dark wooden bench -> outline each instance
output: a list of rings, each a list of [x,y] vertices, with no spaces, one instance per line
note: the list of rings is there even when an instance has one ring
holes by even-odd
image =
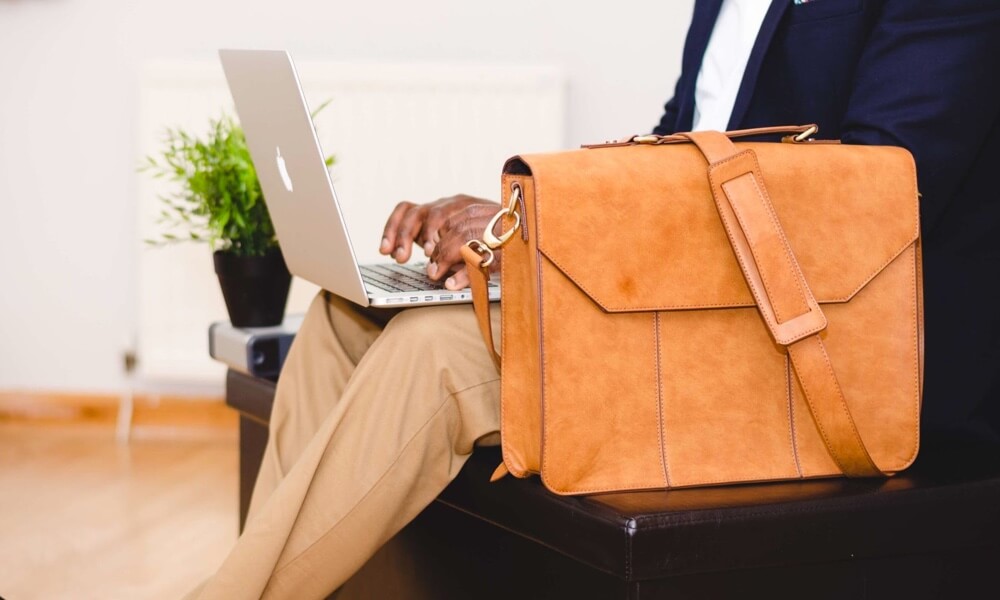
[[[500,458],[496,448],[477,449],[453,484],[410,525],[395,537],[336,595],[336,599],[495,599],[804,598],[998,598],[995,581],[1000,562],[1000,454],[980,450],[949,454],[923,452],[917,464],[902,475],[882,481],[837,479],[561,498],[546,491],[536,479],[487,482]],[[240,412],[241,527],[266,439],[274,383],[230,371],[227,381],[227,403]]]

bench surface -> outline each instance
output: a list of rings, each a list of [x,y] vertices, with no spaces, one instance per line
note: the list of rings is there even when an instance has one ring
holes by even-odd
[[[390,543],[346,587],[338,598],[395,597],[413,598],[508,597],[517,593],[528,598],[638,598],[717,597],[764,593],[772,597],[899,597],[957,597],[975,593],[1000,565],[1000,458],[996,455],[924,456],[906,473],[884,480],[830,479],[569,497],[550,494],[536,478],[487,481],[501,458],[497,448],[479,448],[457,478],[421,516]],[[244,510],[263,448],[274,383],[231,372],[227,382],[227,402],[241,412],[241,482]]]

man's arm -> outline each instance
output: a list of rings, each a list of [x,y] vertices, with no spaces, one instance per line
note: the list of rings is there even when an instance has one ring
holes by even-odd
[[[841,134],[843,143],[897,145],[909,149],[916,159],[922,197],[921,210],[924,232],[931,232],[964,180],[989,131],[1000,117],[1000,4],[995,0],[886,0],[881,17],[873,29],[860,60]]]
[[[676,125],[678,117],[678,113],[677,90],[680,86],[678,80],[678,84],[675,88],[675,95],[664,105],[664,113],[658,125],[653,129],[653,133],[657,135],[668,135],[676,133]]]

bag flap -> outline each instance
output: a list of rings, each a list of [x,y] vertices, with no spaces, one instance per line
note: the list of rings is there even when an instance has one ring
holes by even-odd
[[[754,305],[712,198],[704,156],[691,144],[674,145],[610,147],[517,157],[508,162],[505,173],[531,173],[534,181],[534,214],[528,217],[529,235],[535,234],[539,251],[607,312],[737,307]],[[919,237],[918,199],[915,167],[911,155],[902,148],[813,143],[738,143],[739,150],[750,148],[756,153],[772,204],[814,296],[820,303],[846,302]]]

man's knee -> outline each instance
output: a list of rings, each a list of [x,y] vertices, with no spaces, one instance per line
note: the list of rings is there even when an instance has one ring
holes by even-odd
[[[426,344],[435,344],[446,343],[455,332],[462,329],[470,317],[470,307],[463,305],[453,306],[435,306],[405,310],[394,316],[385,329],[385,333],[393,338],[407,343]]]
[[[423,368],[433,370],[441,369],[463,371],[471,379],[495,376],[495,370],[484,347],[472,307],[468,305],[449,305],[404,310],[390,321],[383,334],[383,348],[394,354],[402,353],[408,355]]]

